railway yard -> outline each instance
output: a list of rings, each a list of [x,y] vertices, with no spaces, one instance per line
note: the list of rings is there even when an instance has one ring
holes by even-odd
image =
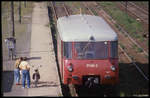
[[[51,30],[52,40],[53,42],[56,61],[56,63],[58,71],[61,88],[63,96],[70,96],[74,97],[74,96],[78,97],[83,96],[105,96],[103,97],[116,96],[149,96],[149,44],[149,30],[148,3],[142,3],[141,7],[138,2],[121,2],[123,1],[117,2],[80,2],[71,1],[69,2],[56,2],[52,1],[52,2],[49,1],[45,2],[47,6],[49,22],[50,22],[48,25]],[[119,82],[117,85],[113,86],[104,85],[91,88],[89,88],[82,86],[73,85],[71,84],[67,86],[62,84],[61,82],[62,82],[60,78],[59,68],[57,56],[57,43],[56,36],[58,31],[57,30],[56,22],[58,18],[64,16],[74,15],[77,14],[86,14],[98,16],[102,17],[113,29],[117,34],[118,36],[118,47],[119,69]]]

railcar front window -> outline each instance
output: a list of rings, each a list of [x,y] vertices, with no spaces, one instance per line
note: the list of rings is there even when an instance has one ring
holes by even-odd
[[[118,58],[118,42],[116,41],[112,41],[111,44],[111,50],[110,54],[111,58]]]
[[[107,42],[76,42],[75,45],[75,52],[77,59],[104,59],[108,58],[108,46]]]
[[[72,43],[70,42],[64,42],[64,46],[63,44],[64,47],[63,48],[64,52],[63,53],[65,58],[67,59],[71,59],[72,57]]]

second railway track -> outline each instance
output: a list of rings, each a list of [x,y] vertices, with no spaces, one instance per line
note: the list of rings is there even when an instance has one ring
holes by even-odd
[[[148,12],[140,8],[132,2],[128,2],[127,5],[127,10],[138,18],[140,18],[144,23],[148,24]],[[123,8],[125,9],[126,4],[124,3],[126,2],[122,2],[120,3]]]

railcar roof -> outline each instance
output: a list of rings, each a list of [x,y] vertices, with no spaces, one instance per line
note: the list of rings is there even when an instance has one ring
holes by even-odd
[[[91,37],[93,37],[95,41],[116,41],[118,39],[117,36],[117,35],[105,21],[104,19],[98,16],[86,15],[82,15],[78,14],[80,15],[74,15],[66,16],[58,18],[57,23],[58,32],[59,32],[61,40],[67,42],[68,42],[75,41],[73,42],[79,41],[77,42],[82,41],[89,41]]]

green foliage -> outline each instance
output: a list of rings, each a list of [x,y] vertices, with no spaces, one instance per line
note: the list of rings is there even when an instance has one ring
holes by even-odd
[[[138,52],[142,52],[144,51],[140,48],[139,48],[135,45],[133,45],[132,48],[136,50]]]
[[[131,34],[132,37],[137,38],[142,41],[144,40],[142,38],[143,36],[139,34],[135,34],[135,32],[140,32],[144,31],[142,27],[142,24],[135,19],[129,16],[124,12],[120,10],[117,6],[115,2],[101,2],[100,5],[103,6],[104,10],[114,19],[116,20],[116,22],[122,26],[123,26],[124,29]]]
[[[140,48],[137,48],[138,53],[139,52],[143,52],[144,51]]]
[[[124,49],[125,49],[125,46],[120,43],[121,48]]]
[[[148,59],[149,58],[146,54],[145,57],[146,58]]]

